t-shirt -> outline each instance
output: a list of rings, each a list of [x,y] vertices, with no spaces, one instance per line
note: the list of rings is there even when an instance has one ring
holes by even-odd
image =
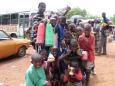
[[[46,77],[45,72],[43,68],[44,67],[36,68],[35,67],[33,64],[31,64],[28,70],[27,70],[25,78],[26,82],[26,86],[43,86],[43,84],[46,80]]]
[[[85,39],[86,38],[84,32],[79,38],[78,43],[79,41],[80,48],[83,49],[83,50],[88,52],[88,60],[92,62],[93,61],[95,60],[95,55],[94,51],[95,47],[95,38],[93,34],[90,34],[90,37],[88,39],[88,43],[87,43],[89,46],[89,48],[85,46],[84,40],[83,39]],[[81,40],[81,39],[82,39],[82,40]]]

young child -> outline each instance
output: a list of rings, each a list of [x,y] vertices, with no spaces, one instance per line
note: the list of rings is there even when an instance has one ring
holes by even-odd
[[[68,67],[68,69],[64,75],[63,80],[66,86],[82,86],[82,82],[83,76],[80,68],[79,68],[77,63],[75,62],[71,62],[71,63]]]
[[[82,51],[87,51],[88,55],[88,59],[86,67],[86,82],[87,86],[89,82],[90,73],[92,69],[93,67],[94,69],[95,52],[95,47],[94,49],[95,45],[95,38],[93,34],[91,34],[91,25],[89,24],[85,24],[84,27],[84,32],[79,38],[79,43],[80,47],[84,50]]]
[[[76,31],[75,33],[76,27],[77,26],[73,23],[71,23],[71,25],[70,23],[68,27],[69,27],[70,34],[71,33],[73,38],[77,37],[76,36]]]
[[[60,77],[59,70],[59,66],[57,54],[58,49],[54,47],[51,48],[51,53],[48,58],[48,68],[50,75],[49,73],[50,77],[50,80],[49,81],[51,82],[52,86],[59,86],[59,81]],[[50,61],[49,58],[51,59],[50,55],[54,56],[51,58],[56,58],[52,61]]]
[[[70,32],[66,32],[64,38],[64,39],[61,44],[60,51],[58,52],[60,52],[59,56],[63,55],[62,56],[65,54],[67,54],[67,51],[69,48],[70,43],[72,36]],[[64,60],[59,60],[60,68],[60,75],[61,73],[62,75],[67,67],[67,65],[64,61]],[[58,58],[60,59],[60,57]]]
[[[70,44],[69,48],[71,49],[67,50],[67,53],[61,57],[59,57],[63,60],[64,60],[65,63],[69,66],[71,66],[71,63],[79,64],[78,65],[79,70],[81,67],[81,57],[82,56],[78,55],[77,51],[78,49],[78,45],[76,41],[76,39],[72,39],[70,43]],[[68,70],[68,66],[66,69]]]
[[[26,81],[26,86],[52,86],[50,84],[46,79],[46,77],[44,69],[42,66],[42,60],[43,62],[42,57],[40,54],[34,53],[31,58],[32,61],[30,62],[32,63],[28,69],[26,73],[25,79]]]

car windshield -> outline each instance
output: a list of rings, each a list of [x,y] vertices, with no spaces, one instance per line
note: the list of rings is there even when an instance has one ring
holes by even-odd
[[[2,31],[0,31],[0,39],[9,39],[8,35],[7,35]]]

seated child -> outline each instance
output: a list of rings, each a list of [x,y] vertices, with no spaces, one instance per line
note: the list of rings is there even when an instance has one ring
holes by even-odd
[[[46,79],[46,77],[44,69],[42,66],[43,60],[42,61],[42,56],[40,54],[34,53],[31,58],[31,63],[32,63],[28,69],[26,73],[25,79],[26,81],[26,86],[52,86],[50,84]]]
[[[59,66],[57,54],[58,49],[56,48],[51,48],[51,53],[49,54],[48,61],[48,67],[50,80],[49,81],[51,82],[52,86],[59,86],[59,81],[60,77],[59,70]],[[51,60],[52,57],[53,60]],[[49,60],[49,58],[50,58],[50,59]],[[54,58],[56,59],[53,59]]]
[[[80,69],[79,67],[78,69],[78,64],[75,62],[71,62],[70,65],[69,65],[67,70],[65,74],[64,75],[63,80],[66,86],[82,86],[82,80],[83,78],[82,73]]]

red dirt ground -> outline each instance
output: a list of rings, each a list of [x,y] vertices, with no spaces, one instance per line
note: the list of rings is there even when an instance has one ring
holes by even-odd
[[[0,86],[26,86],[24,85],[25,79],[25,73],[30,64],[30,57],[33,52],[36,52],[30,47],[27,51],[27,55],[25,57],[21,58],[17,58],[15,56],[15,58],[13,57],[9,59],[7,59],[0,61]],[[90,86],[115,86],[115,42],[113,42],[108,44],[108,55],[106,56],[97,56],[96,59],[96,69],[97,75],[95,76],[91,76],[90,81]]]

